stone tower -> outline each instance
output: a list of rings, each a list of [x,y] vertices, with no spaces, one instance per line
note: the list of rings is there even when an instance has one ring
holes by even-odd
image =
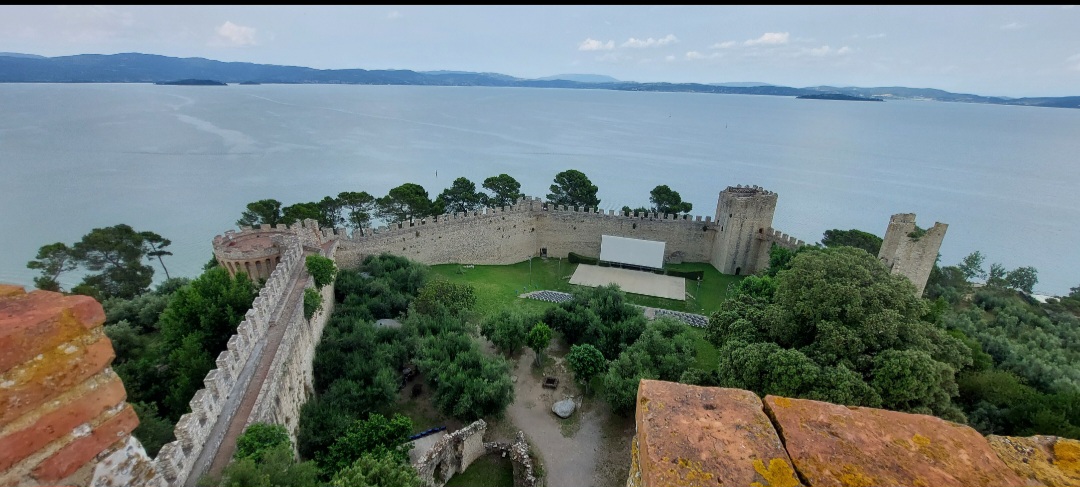
[[[713,247],[711,263],[719,271],[726,274],[743,275],[752,274],[767,267],[770,244],[766,233],[771,227],[778,195],[757,186],[740,186],[729,186],[719,194],[715,217],[715,222],[718,230]]]
[[[916,226],[914,213],[892,215],[878,256],[892,273],[906,276],[916,287],[918,296],[922,296],[930,273],[934,265],[948,225],[937,222],[921,236],[912,236]]]

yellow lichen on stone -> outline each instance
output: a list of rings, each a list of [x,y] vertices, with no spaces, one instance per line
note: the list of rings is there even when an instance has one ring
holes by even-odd
[[[1080,472],[1080,442],[1073,440],[1063,439],[1059,438],[1054,444],[1053,449],[1055,458],[1053,464],[1067,474],[1074,476]]]
[[[774,400],[775,405],[779,407],[786,408],[790,407],[792,404],[791,399],[784,397],[775,397]]]
[[[770,461],[768,469],[762,460],[756,459],[752,462],[756,472],[764,478],[765,483],[755,482],[751,483],[749,487],[797,487],[801,485],[795,474],[794,470],[788,462],[780,458],[775,458]]]
[[[912,441],[917,445],[921,447],[928,447],[931,443],[930,439],[917,433],[912,437]]]
[[[875,483],[873,478],[865,474],[858,466],[849,464],[844,466],[839,478],[841,484],[845,487],[873,487]]]
[[[716,476],[712,473],[704,470],[702,462],[695,462],[691,460],[683,458],[677,458],[676,466],[668,470],[675,482],[673,485],[684,487],[696,487],[716,484],[710,481]]]

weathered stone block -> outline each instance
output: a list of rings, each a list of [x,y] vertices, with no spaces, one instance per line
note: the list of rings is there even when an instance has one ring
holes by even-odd
[[[79,425],[90,422],[99,416],[122,402],[126,396],[123,385],[117,376],[112,376],[110,380],[99,385],[94,389],[55,410],[44,415],[27,427],[3,436],[0,440],[0,452],[5,452],[0,457],[0,472],[19,461],[36,452],[53,441],[69,434]]]
[[[763,409],[761,400],[752,392],[744,390],[695,386],[643,379],[638,388],[636,423],[638,452],[634,452],[643,486],[714,486],[718,485],[788,487],[801,486],[782,443]]]
[[[79,336],[104,323],[105,316],[101,305],[92,298],[85,296],[65,296],[59,293],[38,290],[25,295],[14,291],[19,286],[5,286],[7,296],[0,297],[0,373],[6,371]]]
[[[40,481],[48,483],[54,483],[69,476],[111,445],[125,439],[138,424],[138,418],[129,404],[124,409],[114,416],[106,420],[91,430],[89,434],[73,441],[42,462],[33,471],[33,476]]]
[[[1080,441],[1052,436],[1006,437],[991,435],[987,439],[991,447],[1003,461],[1021,477],[1027,480],[1033,485],[1044,485],[1048,487],[1080,487]]]
[[[75,347],[71,350],[60,350],[55,347],[52,351],[40,355],[40,359],[34,359],[32,363],[21,366],[10,380],[13,384],[8,387],[0,388],[0,424],[6,424],[30,410],[70,389],[106,368],[115,356],[111,343],[107,337],[101,336],[98,340],[84,348]]]
[[[767,396],[765,400],[766,406],[783,436],[786,447],[796,468],[809,487],[837,486],[916,487],[954,486],[959,487],[1018,487],[1030,485],[1021,479],[996,456],[986,440],[972,428],[935,417],[869,408],[851,407],[816,401]]]

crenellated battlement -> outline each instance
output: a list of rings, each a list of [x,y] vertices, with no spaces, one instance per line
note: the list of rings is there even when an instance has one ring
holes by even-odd
[[[191,411],[180,418],[174,430],[176,440],[163,446],[155,460],[155,468],[170,485],[185,485],[204,449],[216,450],[222,438],[211,434],[218,421],[228,422],[236,412],[236,395],[242,393],[253,372],[250,359],[260,351],[269,328],[277,319],[281,309],[286,303],[291,281],[298,266],[304,265],[299,236],[277,232],[273,237],[284,250],[281,259],[246,313],[235,334],[227,341],[227,349],[218,355],[215,368],[204,377],[204,388],[197,391],[189,403]],[[238,233],[250,235],[259,231],[247,228]]]
[[[775,243],[779,246],[793,250],[799,247],[806,245],[804,241],[774,229],[770,227],[771,228],[766,229],[762,237],[770,243]]]

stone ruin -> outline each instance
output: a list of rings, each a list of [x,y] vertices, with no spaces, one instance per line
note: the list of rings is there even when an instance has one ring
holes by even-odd
[[[453,475],[463,472],[477,459],[488,454],[500,454],[509,459],[514,467],[514,487],[536,487],[539,483],[523,432],[519,431],[513,443],[482,441],[488,424],[482,419],[441,438],[413,464],[420,478],[426,487],[443,487]]]

